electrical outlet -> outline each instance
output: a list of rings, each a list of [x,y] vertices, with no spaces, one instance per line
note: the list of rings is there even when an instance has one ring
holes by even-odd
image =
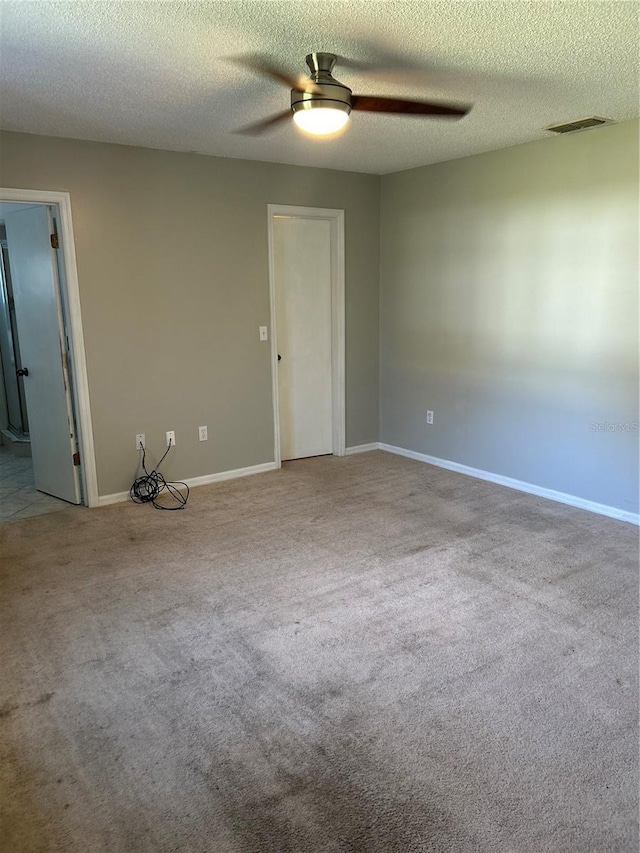
[[[146,445],[146,438],[144,433],[136,435],[136,449],[139,450],[144,449]]]
[[[434,412],[429,410],[427,412],[427,424],[429,425],[433,425],[434,421]]]
[[[208,430],[206,425],[198,427],[198,431],[199,441],[207,441],[208,439]]]
[[[259,329],[259,340],[262,341],[267,341],[268,339],[268,330],[267,326],[260,326]]]
[[[175,435],[175,431],[167,431],[166,434],[166,446],[168,447],[177,445],[176,444]]]

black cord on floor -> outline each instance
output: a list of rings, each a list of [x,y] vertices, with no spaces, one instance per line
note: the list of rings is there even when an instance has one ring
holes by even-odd
[[[173,445],[170,444],[154,470],[148,472],[145,465],[146,450],[142,448],[142,457],[141,464],[144,474],[136,479],[130,488],[130,499],[136,503],[151,503],[156,509],[173,511],[185,508],[189,495],[189,486],[182,482],[168,482],[158,470]],[[158,503],[157,498],[166,490],[176,502],[175,506]],[[183,487],[187,494],[182,493],[178,487]]]

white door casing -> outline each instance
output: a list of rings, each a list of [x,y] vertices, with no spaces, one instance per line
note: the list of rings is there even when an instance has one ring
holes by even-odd
[[[79,474],[81,480],[84,504],[95,508],[99,503],[95,455],[86,361],[73,228],[70,194],[66,192],[0,187],[0,201],[32,204],[56,205],[60,248],[65,277],[61,283],[66,311],[67,326],[73,375],[73,392],[81,462]]]
[[[76,431],[74,422],[58,274],[57,260],[50,241],[53,228],[49,207],[39,205],[6,214],[5,220],[22,367],[29,371],[24,378],[35,485],[38,490],[76,504],[81,500],[79,473],[73,457],[77,449]]]
[[[278,467],[283,459],[326,453],[342,456],[345,452],[344,277],[344,212],[339,210],[276,205],[268,205],[269,267],[270,278],[272,383],[274,422],[274,458]],[[277,287],[277,267],[282,260],[297,285],[284,291]],[[297,234],[300,244],[296,249],[294,240],[283,257],[283,240],[285,233],[290,237]],[[287,327],[279,331],[278,317],[289,313]],[[315,322],[308,324],[301,321],[312,312]],[[293,346],[296,353],[295,364],[291,353],[283,352]],[[295,406],[284,409],[293,396]],[[283,359],[278,366],[279,351]]]

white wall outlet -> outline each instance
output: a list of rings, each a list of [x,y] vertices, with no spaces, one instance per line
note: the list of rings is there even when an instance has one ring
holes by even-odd
[[[144,433],[136,435],[136,449],[139,450],[144,449],[146,445],[146,437]]]
[[[198,429],[198,433],[199,441],[207,441],[208,439],[208,429],[206,425],[204,426],[199,426]]]
[[[259,340],[262,341],[267,341],[268,339],[268,327],[266,326],[260,326],[259,329]]]
[[[166,447],[175,446],[176,443],[175,438],[175,431],[167,431],[166,434]]]
[[[427,414],[427,424],[431,426],[434,422],[434,412],[428,409]]]

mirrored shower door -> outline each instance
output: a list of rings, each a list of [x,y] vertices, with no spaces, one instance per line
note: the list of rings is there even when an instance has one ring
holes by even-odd
[[[6,236],[0,233],[0,358],[7,411],[8,429],[19,438],[28,438],[29,429],[24,390],[24,380],[17,372],[22,368],[18,341],[13,293]]]

